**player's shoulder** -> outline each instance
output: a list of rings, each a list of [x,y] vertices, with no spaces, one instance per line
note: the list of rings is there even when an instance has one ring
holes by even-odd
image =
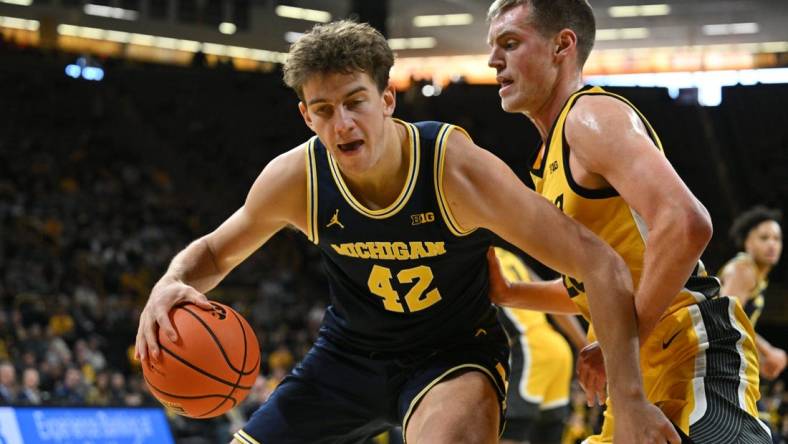
[[[270,170],[282,179],[291,179],[305,176],[309,161],[310,151],[310,147],[312,141],[311,139],[276,156],[264,169],[263,174]]]
[[[740,278],[751,280],[754,282],[757,280],[757,267],[753,259],[748,254],[740,254],[732,259],[724,266],[722,271],[723,277],[729,277],[734,275]]]
[[[472,139],[465,129],[457,125],[450,123],[441,121],[431,120],[407,122],[397,119],[396,120],[407,128],[414,128],[418,133],[419,140],[435,141],[434,146],[453,146],[460,142],[464,142],[458,138],[458,134],[466,139],[472,141]],[[432,146],[432,143],[427,144]]]
[[[313,144],[313,140],[317,137],[314,137],[278,155],[275,159],[281,162],[289,164],[291,163],[295,164],[304,162]]]
[[[308,143],[304,143],[277,156],[265,166],[254,182],[247,195],[244,206],[247,212],[257,219],[262,220],[269,220],[273,218],[284,220],[291,224],[301,227],[307,225],[303,222],[308,196],[307,188],[308,152]]]
[[[566,119],[566,128],[570,130],[587,131],[597,133],[601,133],[606,130],[619,128],[623,125],[631,125],[639,122],[638,114],[632,106],[623,100],[614,96],[606,94],[589,94],[578,97],[574,105],[569,112]]]
[[[479,148],[474,142],[469,133],[461,127],[455,125],[447,124],[448,135],[447,136],[447,145],[456,150],[478,150]]]
[[[652,140],[645,126],[638,113],[630,104],[619,98],[608,95],[600,94],[598,95],[584,95],[578,98],[574,106],[567,115],[563,130],[563,135],[577,158],[590,170],[597,171],[611,159],[616,159],[634,147],[639,147],[651,149]]]
[[[724,266],[720,272],[720,277],[726,285],[731,284],[737,287],[752,290],[758,286],[758,275],[756,265],[748,255],[741,254],[731,260]]]
[[[278,155],[265,166],[257,178],[251,190],[251,195],[261,195],[274,194],[285,196],[296,193],[300,195],[306,187],[306,179],[309,166],[309,148],[312,141],[308,141]]]
[[[480,147],[473,141],[471,137],[465,130],[458,126],[450,125],[449,131],[446,137],[445,162],[445,171],[451,173],[457,173],[467,178],[471,178],[477,175],[485,176],[491,173],[491,168],[499,168],[506,165],[493,154],[489,151]]]

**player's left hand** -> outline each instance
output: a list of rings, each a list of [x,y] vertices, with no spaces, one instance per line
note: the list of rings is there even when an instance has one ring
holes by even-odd
[[[662,444],[681,444],[681,438],[673,425],[659,408],[648,402],[643,396],[633,399],[617,398],[613,400],[614,410],[616,420],[613,443]]]
[[[489,297],[494,304],[502,306],[507,306],[507,298],[510,285],[502,273],[500,263],[495,253],[495,249],[491,247],[488,249],[487,256],[489,273]]]
[[[763,354],[763,358],[761,362],[761,372],[767,379],[776,379],[782,372],[785,368],[788,362],[788,358],[785,351],[776,347],[772,347]]]
[[[604,358],[599,343],[595,341],[581,350],[579,354],[576,371],[581,386],[585,392],[587,400],[587,405],[590,407],[597,403],[601,405],[605,404],[606,398],[606,374],[604,364]]]

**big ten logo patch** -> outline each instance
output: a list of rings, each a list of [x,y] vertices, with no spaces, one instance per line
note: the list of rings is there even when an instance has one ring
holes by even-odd
[[[416,226],[422,224],[434,222],[435,216],[433,212],[428,212],[424,213],[420,213],[409,216],[411,217],[411,222],[412,226]]]

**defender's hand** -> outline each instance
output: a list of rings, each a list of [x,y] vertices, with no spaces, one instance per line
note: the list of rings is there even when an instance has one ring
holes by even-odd
[[[776,347],[772,347],[763,354],[763,358],[761,364],[761,371],[764,376],[769,379],[776,379],[782,372],[785,369],[788,358],[785,351]]]
[[[616,420],[613,443],[662,444],[681,444],[681,438],[673,425],[665,416],[663,412],[644,398],[636,400],[628,400],[618,399],[614,400],[614,415]]]
[[[171,308],[180,303],[189,302],[209,311],[212,307],[205,296],[192,287],[180,281],[163,278],[154,287],[148,300],[141,314],[135,344],[135,357],[143,362],[148,359],[159,360],[158,330],[162,329],[169,339],[175,342],[178,338],[177,333],[170,321],[168,314]]]
[[[489,296],[492,302],[497,305],[503,306],[507,305],[508,292],[510,285],[502,273],[499,260],[496,257],[494,248],[490,247],[488,250],[487,255],[489,273]]]
[[[604,358],[598,342],[593,342],[581,350],[579,354],[576,370],[579,382],[585,392],[587,400],[587,405],[590,407],[597,403],[602,406],[606,401],[606,374],[604,364]]]

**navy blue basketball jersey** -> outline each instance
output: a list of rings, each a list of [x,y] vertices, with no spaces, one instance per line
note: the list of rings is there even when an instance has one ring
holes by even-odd
[[[308,210],[307,237],[320,248],[329,284],[331,304],[327,310],[320,333],[349,347],[372,352],[428,351],[445,346],[460,334],[472,333],[496,312],[488,297],[488,269],[485,255],[493,235],[485,229],[463,231],[452,217],[443,194],[442,174],[448,134],[459,127],[437,122],[408,123],[396,120],[407,129],[411,151],[409,168],[404,186],[398,198],[387,208],[372,210],[364,207],[353,195],[344,181],[337,164],[317,137],[313,137],[307,144]]]

